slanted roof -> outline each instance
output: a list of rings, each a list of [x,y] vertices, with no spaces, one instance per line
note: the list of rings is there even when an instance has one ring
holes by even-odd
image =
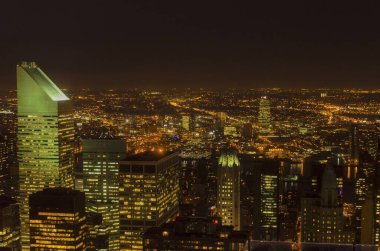
[[[24,62],[20,65],[25,71],[41,88],[53,101],[60,101],[69,100],[69,99],[56,85],[36,64],[32,62],[28,63],[29,62]]]

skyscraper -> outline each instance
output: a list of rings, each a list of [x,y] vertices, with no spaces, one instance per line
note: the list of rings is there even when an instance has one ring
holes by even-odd
[[[338,189],[336,175],[332,166],[326,166],[323,174],[320,195],[308,196],[302,199],[301,206],[301,241],[304,242],[331,243],[342,243],[349,244],[354,242],[354,234],[353,230],[349,228],[347,220],[343,214],[343,207],[339,204],[338,195]]]
[[[32,194],[29,199],[30,205],[30,250],[70,250],[79,251],[86,250],[85,243],[86,228],[85,201],[85,194],[79,191],[66,188],[49,188],[42,191]]]
[[[270,131],[271,122],[270,119],[270,102],[267,96],[260,97],[259,106],[258,120],[259,132],[262,134],[268,134]]]
[[[359,130],[358,125],[354,124],[352,124],[350,128],[350,133],[349,137],[350,143],[350,156],[352,161],[354,161],[354,163],[357,163],[359,159]]]
[[[131,156],[120,162],[120,167],[119,171],[120,177],[120,186],[119,190],[120,204],[120,250],[143,250],[143,241],[142,236],[145,230],[150,227],[158,226],[172,218],[177,214],[179,201],[179,160],[178,153],[174,152],[154,152],[149,151]]]
[[[0,194],[10,196],[14,198],[17,193],[17,189],[14,186],[16,182],[11,178],[15,178],[10,174],[15,170],[16,158],[16,116],[13,112],[7,111],[0,111]]]
[[[260,239],[263,240],[273,241],[278,240],[278,231],[279,233],[278,225],[279,203],[279,161],[270,159],[264,161],[263,165],[260,170],[260,198],[259,202],[260,206]]]
[[[49,78],[34,62],[24,62],[17,66],[17,87],[18,109],[18,153],[20,188],[20,196],[21,236],[23,250],[29,250],[29,211],[28,207],[29,201],[29,195],[48,187],[73,187],[73,152],[74,132],[71,103],[69,99]]]
[[[182,128],[187,131],[191,130],[190,129],[191,117],[188,115],[182,115]]]
[[[248,229],[252,230],[253,238],[257,240],[277,241],[279,236],[279,215],[280,189],[279,182],[280,178],[279,173],[281,162],[279,159],[271,159],[258,155],[247,155],[243,154],[239,156],[241,167],[241,178],[242,182],[241,187],[241,209],[244,220],[241,221],[242,229]]]
[[[119,173],[119,168],[118,161],[126,157],[125,151],[126,147],[124,141],[120,139],[87,139],[82,141],[83,149],[83,186],[86,197],[86,207],[87,211],[101,214],[103,219],[103,224],[109,226],[110,230],[109,238],[109,245],[108,250],[119,250],[119,198],[118,194],[119,186],[119,181],[118,177]]]
[[[222,224],[225,225],[233,226],[235,230],[240,230],[240,162],[237,155],[236,151],[232,150],[227,151],[222,153],[219,159],[217,175],[218,176],[217,183],[217,209],[218,213],[222,220]]]

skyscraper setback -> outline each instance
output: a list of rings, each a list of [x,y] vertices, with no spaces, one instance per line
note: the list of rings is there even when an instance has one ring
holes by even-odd
[[[19,198],[20,206],[21,232],[22,250],[29,250],[29,210],[28,206],[29,200],[29,195],[49,187],[73,187],[73,153],[74,131],[72,113],[72,108],[70,100],[34,62],[22,62],[17,68],[18,129],[18,152],[20,192]]]

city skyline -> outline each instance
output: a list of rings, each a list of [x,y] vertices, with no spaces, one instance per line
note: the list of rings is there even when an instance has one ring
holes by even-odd
[[[234,87],[245,88],[268,87],[297,87],[301,88],[336,87],[377,88],[380,78],[378,67],[380,55],[376,4],[341,4],[324,1],[311,4],[292,2],[265,3],[243,2],[237,3],[209,2],[205,3],[168,1],[158,3],[154,1],[114,1],[110,3],[97,0],[77,2],[74,7],[68,2],[59,3],[20,1],[3,3],[1,13],[2,47],[0,69],[0,90],[15,89],[14,65],[24,60],[37,61],[62,88],[90,88],[94,89],[148,87],[157,89],[177,87]]]
[[[97,91],[92,89],[63,90],[39,68],[36,62],[23,62],[17,66],[18,92],[6,92],[0,102],[0,192],[1,196],[0,225],[0,246],[9,247],[12,251],[56,248],[62,250],[174,250],[213,249],[235,251],[273,250],[304,251],[343,247],[375,251],[379,245],[380,123],[379,92],[350,89],[283,89],[268,88],[243,90],[235,89],[220,90],[210,89],[174,89],[159,91],[143,89]]]
[[[15,251],[183,251],[206,250],[246,251],[380,251],[380,25],[378,3],[319,1],[219,1],[129,0],[35,1],[18,0],[1,3],[0,11],[0,250]]]

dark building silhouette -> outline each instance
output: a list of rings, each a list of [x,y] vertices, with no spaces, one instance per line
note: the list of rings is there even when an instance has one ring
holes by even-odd
[[[84,193],[79,191],[66,188],[48,188],[30,195],[29,199],[30,215],[30,250],[72,250],[79,251],[86,250],[85,242],[86,230],[85,197]]]
[[[240,156],[242,175],[242,193],[241,197],[242,223],[242,229],[249,229],[253,231],[253,238],[259,240],[276,241],[279,237],[278,219],[279,213],[279,191],[280,166],[281,162],[280,159],[272,159],[264,158],[261,156],[253,156],[246,155]]]
[[[354,233],[352,229],[343,214],[343,206],[339,203],[337,179],[334,170],[332,166],[326,166],[323,174],[321,187],[319,195],[315,194],[304,197],[301,202],[301,220],[302,224],[301,229],[301,241],[304,242],[329,243],[340,243],[349,244],[354,242]]]
[[[154,227],[147,230],[144,234],[144,251],[157,251],[164,250],[168,251],[189,250],[227,250],[231,251],[250,250],[243,248],[248,248],[249,233],[244,231],[234,231],[232,226],[222,226],[220,217],[208,218],[182,217],[178,217],[172,222],[163,224],[159,227]]]

